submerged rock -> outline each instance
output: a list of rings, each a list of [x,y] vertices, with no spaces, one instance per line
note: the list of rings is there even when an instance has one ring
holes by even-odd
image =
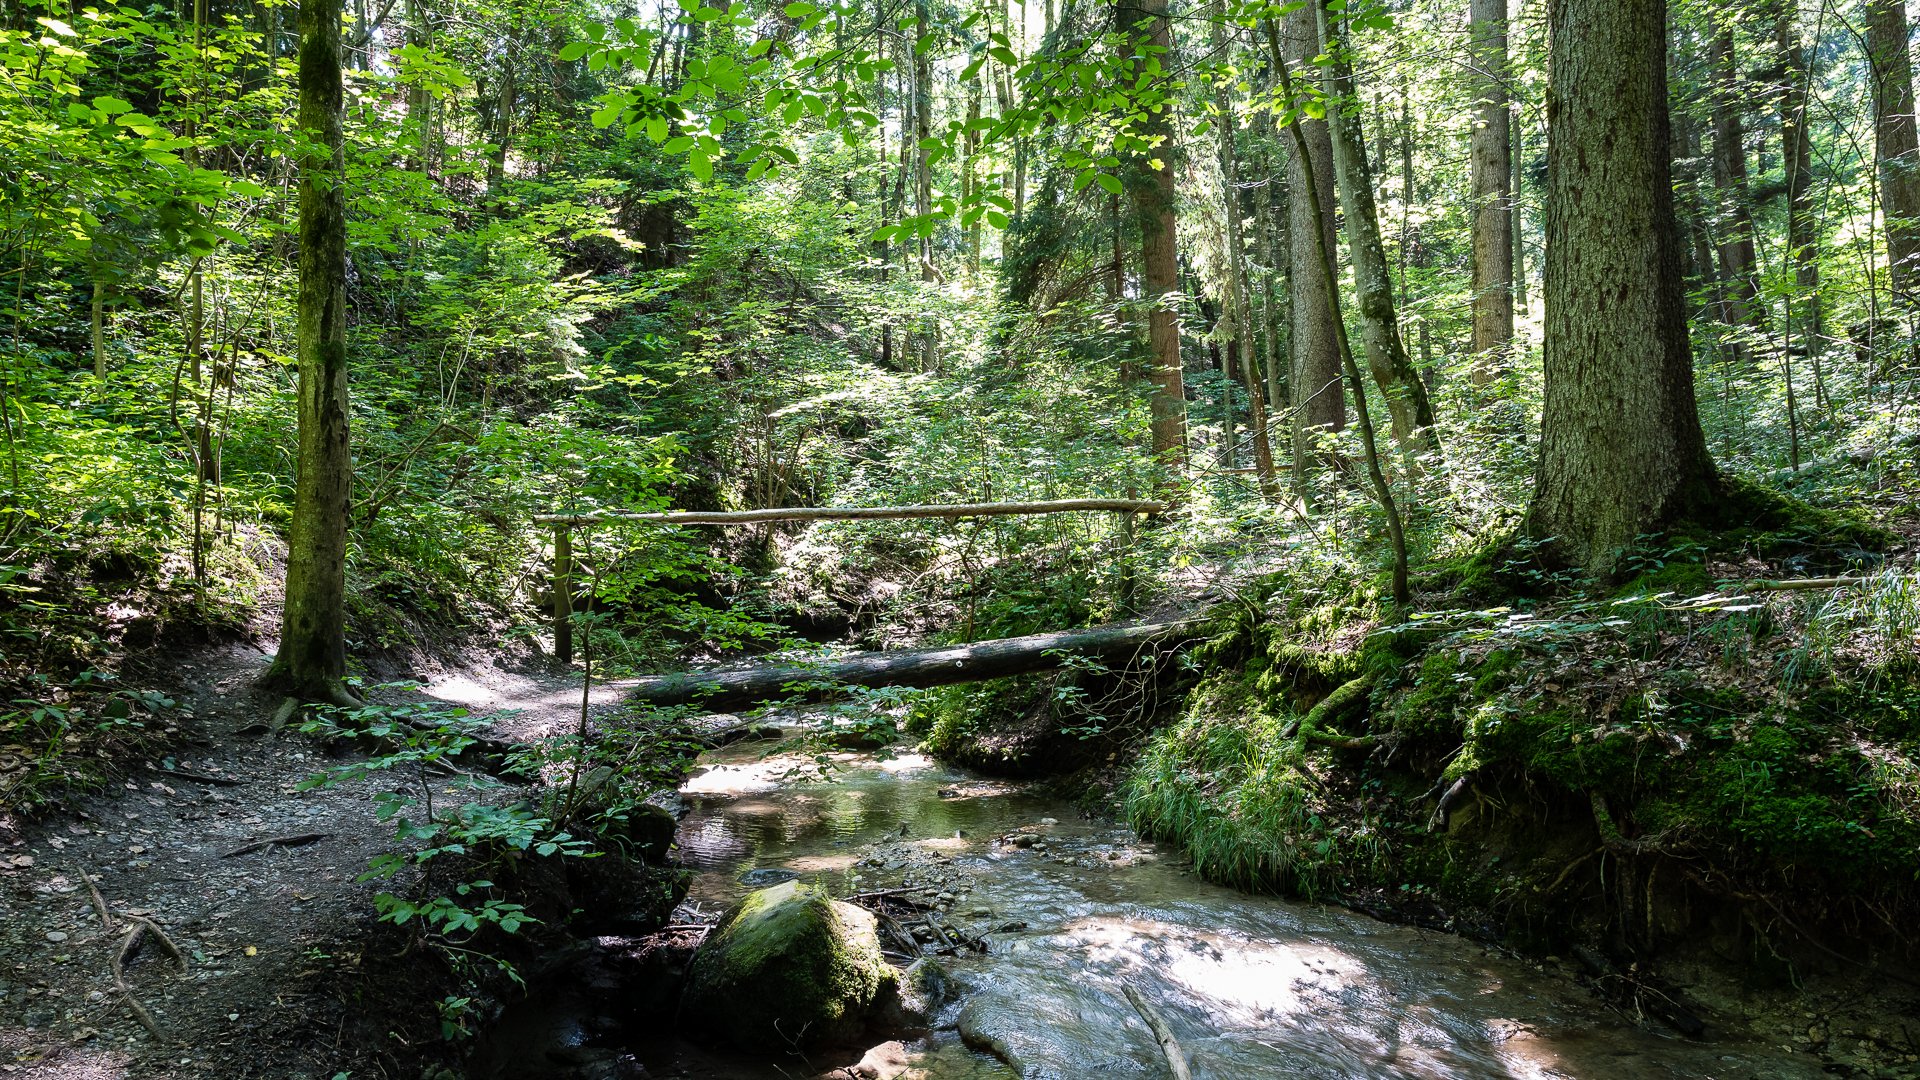
[[[899,975],[881,956],[874,916],[859,907],[831,899],[820,886],[788,882],[747,895],[724,917],[693,959],[680,1009],[680,1025],[692,1036],[737,1047],[787,1049],[849,1041],[866,1030]]]

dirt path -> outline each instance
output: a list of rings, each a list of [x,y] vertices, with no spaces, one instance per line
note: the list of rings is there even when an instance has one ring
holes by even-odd
[[[421,1018],[382,1014],[382,995],[398,996],[387,974],[403,964],[367,951],[388,938],[373,923],[372,885],[354,880],[392,834],[370,811],[370,782],[299,792],[298,782],[338,760],[291,730],[272,738],[258,731],[275,703],[253,689],[270,656],[236,645],[180,665],[183,739],[168,756],[143,762],[123,784],[73,802],[67,811],[0,838],[0,1071],[22,1078],[243,1077],[313,1078],[390,1076],[395,1060],[415,1057],[406,1047]],[[501,724],[503,736],[518,739],[562,729],[579,720],[579,683],[489,670],[438,676],[429,693],[478,711],[519,710]],[[138,918],[151,919],[180,950],[186,963],[179,970],[151,935],[125,967],[125,981],[161,1034],[149,1032],[116,986],[112,969],[129,929]],[[596,711],[618,698],[617,685],[594,694]],[[87,883],[91,882],[112,914],[106,926]],[[279,836],[315,838],[242,850]]]

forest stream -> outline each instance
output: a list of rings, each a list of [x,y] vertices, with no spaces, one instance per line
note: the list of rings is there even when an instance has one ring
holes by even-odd
[[[972,1080],[990,1078],[1165,1077],[1163,1054],[1121,990],[1129,984],[1166,1017],[1199,1078],[1512,1077],[1811,1077],[1821,1074],[1816,1058],[1709,1027],[1708,1039],[1688,1040],[1612,1010],[1554,961],[1531,963],[1453,935],[1392,925],[1340,908],[1255,896],[1204,883],[1186,871],[1178,853],[1026,784],[984,779],[916,754],[834,754],[824,780],[816,758],[745,743],[710,753],[679,790],[687,811],[678,834],[680,858],[696,875],[687,904],[710,917],[748,891],[799,875],[842,897],[923,884],[959,937],[986,939],[985,953],[963,948],[941,962],[964,992],[941,1011],[928,1038],[876,1048],[863,1075],[825,1054],[776,1060],[730,1057],[657,1035],[597,1036],[579,1014],[592,1011],[579,994],[543,994],[503,1019],[493,1041],[532,1053],[565,1041],[613,1041],[640,1061],[648,1076],[727,1080],[815,1075]]]

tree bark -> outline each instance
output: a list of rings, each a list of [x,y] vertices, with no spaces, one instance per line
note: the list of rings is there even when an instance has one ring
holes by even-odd
[[[1513,336],[1513,218],[1511,142],[1507,58],[1507,0],[1470,0],[1470,49],[1476,103],[1470,150],[1473,269],[1472,280],[1472,382],[1479,387],[1491,382],[1502,365],[1502,354]]]
[[[1672,197],[1664,0],[1553,0],[1550,6],[1549,131],[1545,279],[1544,396],[1540,463],[1527,528],[1534,537],[1554,538],[1570,561],[1600,573],[1610,571],[1620,551],[1640,534],[1707,506],[1721,491],[1697,415]]]
[[[626,699],[656,706],[695,704],[714,711],[726,711],[796,696],[815,701],[842,695],[847,688],[896,686],[918,688],[980,681],[1060,668],[1068,655],[1107,660],[1128,657],[1199,625],[1191,620],[1125,626],[1106,626],[931,648],[855,654],[815,665],[769,664],[639,679],[627,692]]]
[[[1249,400],[1249,436],[1257,479],[1262,495],[1272,499],[1279,491],[1269,435],[1269,424],[1260,366],[1255,349],[1254,322],[1244,240],[1234,113],[1227,83],[1217,80],[1215,90],[1217,150],[1222,177],[1223,222],[1226,235],[1228,308],[1235,332],[1238,364]],[[1217,1],[1210,21],[1213,51],[1222,57],[1226,56],[1225,13]]]
[[[345,562],[351,487],[346,341],[346,241],[340,0],[303,0],[300,11],[299,90],[298,124],[306,141],[301,157],[297,322],[298,392],[298,453],[281,642],[268,678],[296,696],[310,700],[351,701],[342,684],[345,668],[344,625]]]
[[[1187,447],[1185,391],[1175,296],[1179,291],[1171,100],[1165,96],[1147,106],[1138,133],[1152,144],[1151,149],[1131,154],[1128,161],[1132,177],[1128,183],[1141,233],[1142,287],[1148,307],[1148,335],[1151,389],[1149,403],[1152,449],[1157,460],[1172,471],[1185,470]],[[1135,50],[1152,49],[1154,63],[1164,63],[1172,54],[1171,26],[1167,14],[1167,0],[1121,0],[1115,9],[1120,29]],[[1142,59],[1135,59],[1136,71],[1147,67]]]
[[[1869,0],[1866,9],[1866,40],[1875,119],[1875,147],[1892,287],[1901,299],[1910,299],[1920,275],[1920,132],[1916,131],[1915,106],[1908,38],[1909,28],[1904,0]]]
[[[1796,3],[1786,0],[1776,20],[1776,37],[1784,68],[1781,103],[1781,132],[1788,207],[1787,254],[1795,272],[1792,306],[1803,343],[1816,364],[1823,321],[1819,284],[1819,266],[1812,184],[1812,140],[1806,124],[1810,97],[1810,55],[1796,22]]]
[[[1430,444],[1434,418],[1426,389],[1407,354],[1399,332],[1391,279],[1380,234],[1372,178],[1366,155],[1348,47],[1338,26],[1321,5],[1315,5],[1325,51],[1332,59],[1323,69],[1336,184],[1345,221],[1355,285],[1355,306],[1361,318],[1362,340],[1370,373],[1385,398],[1396,443],[1404,450],[1421,450]]]
[[[105,304],[106,284],[103,278],[97,276],[92,284],[90,319],[90,334],[94,366],[95,379],[104,379],[107,372],[107,362],[104,342]]]
[[[1336,250],[1333,157],[1329,133],[1323,120],[1302,117],[1295,120],[1301,138],[1292,141],[1287,152],[1287,226],[1290,284],[1291,403],[1293,411],[1293,480],[1296,493],[1307,493],[1317,434],[1343,430],[1346,422],[1346,399],[1341,384],[1341,365],[1334,325],[1335,298],[1319,270],[1319,241],[1324,240],[1328,250]],[[1303,6],[1289,12],[1268,37],[1276,71],[1284,60],[1305,65],[1319,52],[1313,13]],[[1310,185],[1319,195],[1321,206],[1310,204],[1305,194]]]
[[[1719,202],[1718,249],[1728,322],[1740,325],[1759,325],[1764,322],[1764,310],[1758,301],[1757,260],[1744,140],[1743,89],[1737,68],[1733,30],[1730,24],[1715,30],[1711,56],[1714,86],[1713,105],[1713,154],[1714,182]]]

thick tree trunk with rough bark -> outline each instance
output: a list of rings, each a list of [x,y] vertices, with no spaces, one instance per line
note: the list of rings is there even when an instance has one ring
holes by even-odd
[[[281,642],[268,678],[296,696],[309,700],[350,701],[341,681],[345,673],[344,622],[345,561],[351,493],[346,337],[346,240],[340,0],[302,0],[298,124],[306,143],[301,160],[297,317],[298,397],[298,454]]]
[[[1904,298],[1910,298],[1920,278],[1920,133],[1916,129],[1906,0],[1868,0],[1866,12],[1866,41],[1875,117],[1875,149],[1893,289]]]
[[[1549,11],[1551,33],[1544,359],[1545,393],[1537,483],[1526,527],[1533,536],[1555,538],[1566,558],[1604,573],[1637,535],[1704,509],[1721,491],[1697,415],[1671,186],[1664,0],[1552,0]]]
[[[1304,493],[1314,458],[1313,447],[1317,433],[1345,428],[1346,402],[1334,323],[1334,299],[1318,269],[1319,249],[1314,230],[1320,229],[1329,250],[1336,249],[1333,158],[1326,122],[1303,117],[1295,121],[1302,137],[1287,146],[1287,232],[1290,267],[1290,352],[1294,487]],[[1318,53],[1314,14],[1304,6],[1288,13],[1279,27],[1269,26],[1269,48],[1284,50],[1286,61],[1302,67]],[[1322,205],[1316,208],[1305,196],[1309,169]],[[1302,141],[1307,149],[1304,158],[1297,148]],[[1273,58],[1277,70],[1281,58]]]
[[[1176,299],[1180,289],[1177,246],[1171,100],[1156,102],[1139,125],[1140,135],[1157,141],[1153,150],[1133,154],[1128,161],[1132,175],[1128,184],[1142,237],[1141,266],[1142,287],[1148,304],[1148,336],[1151,388],[1149,402],[1152,449],[1157,459],[1170,469],[1184,469],[1187,460],[1186,406]],[[1157,49],[1156,57],[1165,58],[1172,55],[1172,36],[1166,0],[1121,0],[1116,9],[1117,28],[1137,47]]]
[[[1507,60],[1507,0],[1470,0],[1470,51],[1476,103],[1470,150],[1473,270],[1472,277],[1472,380],[1477,386],[1490,383],[1501,364],[1500,354],[1513,338],[1513,253],[1512,162]]]
[[[1336,182],[1347,233],[1355,286],[1355,307],[1361,319],[1361,335],[1369,371],[1386,400],[1396,444],[1404,450],[1421,450],[1430,445],[1434,418],[1426,389],[1406,352],[1399,330],[1391,278],[1380,233],[1372,178],[1366,154],[1348,46],[1337,22],[1322,7],[1317,10],[1325,53],[1332,59],[1323,69]]]

